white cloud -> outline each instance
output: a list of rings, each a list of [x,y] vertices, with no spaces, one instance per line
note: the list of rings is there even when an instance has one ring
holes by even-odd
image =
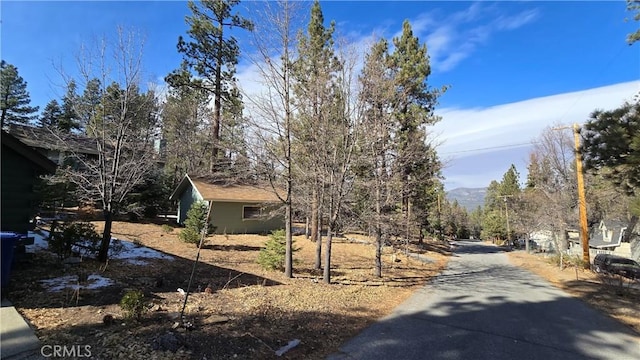
[[[523,26],[533,21],[537,18],[539,14],[537,10],[528,10],[518,14],[514,16],[500,16],[495,23],[496,27],[499,29],[513,30]]]
[[[411,21],[414,34],[421,38],[425,38],[434,71],[439,72],[445,72],[451,70],[462,61],[470,56],[496,33],[502,31],[511,31],[517,29],[534,21],[538,18],[539,14],[538,10],[534,9],[525,10],[515,14],[504,14],[500,8],[486,6],[479,3],[473,3],[469,8],[444,17],[438,17],[435,12],[421,14]],[[400,31],[393,36],[401,36]]]
[[[618,107],[626,100],[630,100],[640,89],[640,80],[585,90],[543,97],[512,103],[483,108],[456,109],[452,108],[445,108],[435,111],[443,119],[434,126],[434,133],[441,144],[438,150],[442,157],[448,160],[449,166],[444,172],[450,186],[464,186],[471,187],[486,186],[492,179],[499,180],[495,175],[497,170],[504,173],[512,162],[516,161],[520,162],[519,170],[526,171],[526,150],[528,146],[546,127],[559,123],[563,124],[582,123],[587,120],[591,112],[596,109],[612,109]],[[517,159],[509,159],[503,155],[508,152],[520,154]],[[501,170],[492,169],[496,166]],[[464,163],[464,167],[459,166]]]

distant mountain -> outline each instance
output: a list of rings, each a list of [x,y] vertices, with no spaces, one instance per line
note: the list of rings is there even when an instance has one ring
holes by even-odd
[[[469,212],[475,210],[479,206],[484,206],[484,199],[488,188],[457,188],[447,192],[446,195],[447,199],[451,202],[457,200],[459,205],[467,209]]]

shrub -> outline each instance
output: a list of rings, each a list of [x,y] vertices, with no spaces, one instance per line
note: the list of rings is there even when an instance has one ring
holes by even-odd
[[[183,229],[179,235],[179,238],[185,242],[195,244],[199,244],[201,234],[206,225],[207,205],[205,202],[199,201],[193,204],[187,213],[187,217],[185,221],[185,229]],[[209,233],[210,227],[207,232]]]
[[[171,226],[167,224],[163,224],[162,227],[163,232],[165,233],[169,233],[173,232],[174,228]]]
[[[97,252],[99,243],[101,239],[100,235],[96,232],[94,224],[83,222],[74,222],[61,225],[58,231],[54,230],[49,241],[49,248],[58,255],[61,260],[73,255],[74,251],[77,252],[84,250],[93,253]]]
[[[125,318],[130,319],[140,320],[146,309],[144,301],[144,295],[141,291],[137,290],[128,290],[122,298],[119,304],[124,312]]]
[[[281,229],[272,232],[265,244],[264,248],[260,250],[257,261],[265,270],[284,270],[286,250],[286,246],[285,231]],[[292,251],[297,251],[296,247],[293,247]]]

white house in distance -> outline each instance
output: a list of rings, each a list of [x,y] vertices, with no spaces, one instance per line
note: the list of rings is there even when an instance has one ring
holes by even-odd
[[[640,259],[640,238],[638,234],[640,227],[636,226],[634,232],[631,237],[629,242],[624,242],[624,237],[627,231],[627,223],[619,221],[603,220],[597,225],[590,228],[589,239],[590,257],[593,258],[597,254],[601,253],[614,254],[620,256],[637,260]],[[582,254],[582,246],[579,237],[571,242],[569,250],[571,254]]]

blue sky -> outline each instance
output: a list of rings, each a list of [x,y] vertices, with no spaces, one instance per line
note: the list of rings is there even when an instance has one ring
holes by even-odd
[[[516,1],[484,2],[448,1],[321,1],[325,19],[336,21],[338,33],[356,44],[366,44],[373,34],[389,38],[398,35],[403,21],[407,19],[412,23],[415,34],[427,44],[433,71],[429,81],[434,88],[449,84],[450,88],[441,99],[437,112],[444,119],[432,130],[447,165],[444,171],[446,187],[485,187],[492,179],[499,180],[511,163],[515,164],[524,180],[530,143],[547,125],[582,123],[595,108],[615,108],[640,90],[640,42],[630,47],[625,41],[626,35],[638,27],[638,23],[628,21],[624,1],[580,1],[562,2]],[[181,58],[176,49],[177,37],[186,33],[184,18],[188,11],[185,1],[154,1],[124,2],[104,1],[40,2],[3,0],[0,4],[1,58],[18,67],[22,77],[27,81],[33,104],[43,107],[51,98],[59,98],[63,91],[59,86],[62,82],[54,64],[68,72],[74,69],[73,56],[81,45],[102,36],[113,37],[117,25],[137,30],[145,36],[145,76],[148,82],[159,82],[169,72],[179,66]],[[247,59],[243,57],[238,68],[238,77],[248,88],[256,73]],[[249,17],[259,2],[244,1],[240,6]],[[242,50],[249,53],[247,37],[239,33]]]

